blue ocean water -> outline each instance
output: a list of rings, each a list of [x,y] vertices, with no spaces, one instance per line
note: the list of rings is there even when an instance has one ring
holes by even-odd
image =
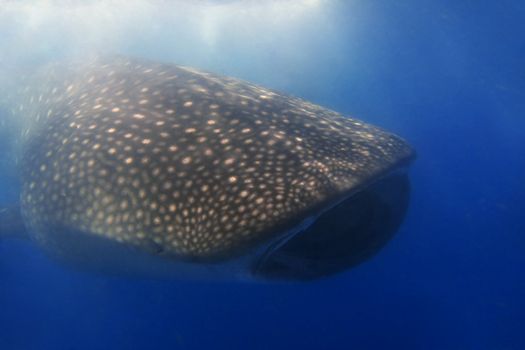
[[[352,270],[324,280],[295,284],[258,284],[227,282],[197,282],[113,277],[80,272],[58,265],[29,243],[12,240],[0,241],[0,349],[388,349],[525,349],[525,226],[522,212],[525,207],[525,40],[525,3],[521,1],[351,1],[298,1],[288,7],[274,2],[255,6],[250,2],[199,5],[199,9],[160,2],[127,2],[137,7],[122,11],[123,2],[108,2],[93,15],[93,2],[59,5],[76,7],[69,12],[32,1],[0,3],[2,64],[7,67],[16,63],[33,64],[59,54],[96,49],[182,63],[238,77],[286,92],[380,126],[407,138],[419,155],[411,170],[412,196],[409,213],[395,238],[375,257]],[[17,178],[9,169],[8,152],[1,150],[0,204],[17,200]],[[7,148],[9,132],[4,128],[0,142]],[[75,26],[59,16],[71,16]]]

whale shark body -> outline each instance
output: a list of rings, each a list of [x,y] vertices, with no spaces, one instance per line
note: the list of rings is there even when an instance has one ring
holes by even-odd
[[[205,278],[280,279],[313,279],[347,269],[372,256],[390,239],[401,223],[408,205],[409,185],[406,169],[414,157],[414,151],[404,140],[383,130],[305,101],[242,81],[180,66],[123,57],[109,57],[51,64],[25,80],[11,112],[21,129],[18,139],[18,167],[21,189],[19,207],[6,208],[0,215],[0,230],[7,234],[23,224],[25,235],[59,260],[94,269]]]

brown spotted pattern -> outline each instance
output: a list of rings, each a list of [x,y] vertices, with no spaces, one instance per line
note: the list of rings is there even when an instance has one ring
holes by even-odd
[[[412,150],[402,139],[360,121],[344,117],[330,110],[241,81],[180,66],[116,57],[50,66],[35,76],[21,92],[24,97],[15,112],[24,118],[22,158],[22,209],[35,238],[43,241],[56,228],[93,234],[150,252],[176,257],[202,259],[227,257],[245,251],[291,227],[332,200],[363,186],[412,157]]]

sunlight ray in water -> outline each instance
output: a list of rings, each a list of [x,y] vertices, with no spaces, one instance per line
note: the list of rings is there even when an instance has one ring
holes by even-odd
[[[83,55],[88,52],[122,51],[132,45],[126,40],[130,37],[147,40],[154,37],[164,36],[172,40],[172,47],[187,42],[200,49],[213,48],[224,42],[234,42],[249,36],[252,41],[264,43],[273,40],[278,40],[282,37],[303,29],[327,27],[328,22],[326,16],[329,0],[271,1],[189,1],[185,0],[165,1],[156,0],[60,1],[37,0],[5,2],[0,8],[0,22],[3,26],[16,28],[0,45],[0,50],[7,53],[3,60],[17,61],[20,52],[32,52],[33,56],[45,55],[50,52],[69,55]]]

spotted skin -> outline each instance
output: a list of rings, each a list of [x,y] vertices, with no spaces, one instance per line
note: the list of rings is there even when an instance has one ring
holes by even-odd
[[[413,151],[402,139],[375,127],[299,99],[284,95],[246,82],[178,66],[121,57],[110,57],[50,66],[32,78],[21,91],[23,98],[14,112],[23,117],[21,164],[22,193],[21,204],[26,224],[37,241],[46,244],[57,229],[94,235],[150,253],[179,259],[196,260],[224,259],[246,252],[261,242],[268,241],[334,202],[367,185],[413,157]]]

